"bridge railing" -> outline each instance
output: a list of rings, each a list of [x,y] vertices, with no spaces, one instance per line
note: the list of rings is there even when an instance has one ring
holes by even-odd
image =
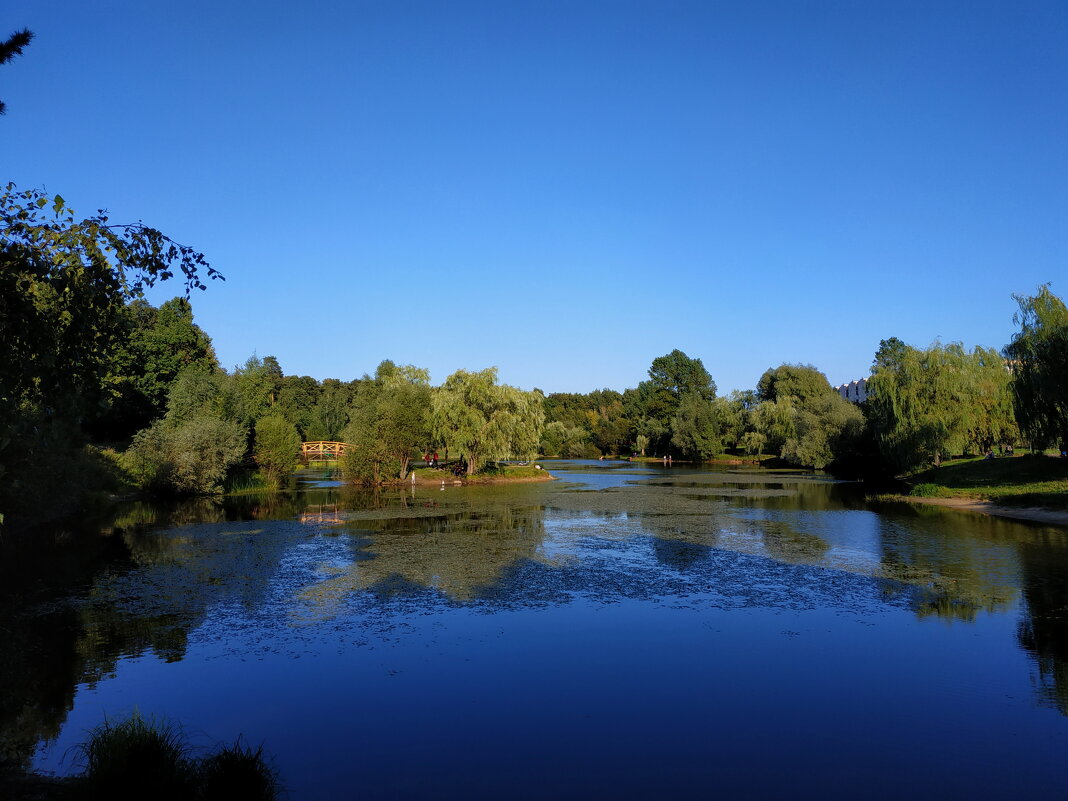
[[[348,443],[332,441],[310,441],[301,443],[301,459],[305,461],[337,461],[350,446]]]

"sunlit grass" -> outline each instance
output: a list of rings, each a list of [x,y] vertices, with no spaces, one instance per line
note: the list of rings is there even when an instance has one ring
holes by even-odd
[[[958,497],[989,501],[1005,505],[1068,508],[1068,460],[1041,454],[990,459],[981,458],[955,461],[913,476],[914,485],[911,495],[915,497]]]

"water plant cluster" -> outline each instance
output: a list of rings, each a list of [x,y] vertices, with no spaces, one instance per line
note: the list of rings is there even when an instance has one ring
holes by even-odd
[[[87,741],[77,749],[84,766],[82,776],[72,782],[71,788],[73,797],[120,799],[158,799],[162,801],[198,801],[244,799],[251,801],[272,801],[280,796],[283,789],[278,772],[264,753],[262,746],[252,747],[240,739],[229,745],[219,745],[204,756],[195,756],[182,729],[175,724],[143,717],[137,712],[120,721],[106,721],[91,732]]]

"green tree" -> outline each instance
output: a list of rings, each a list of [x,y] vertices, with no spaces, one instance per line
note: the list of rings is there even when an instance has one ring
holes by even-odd
[[[544,422],[543,398],[539,392],[525,392],[513,387],[497,384],[497,368],[488,368],[476,373],[460,370],[449,376],[433,396],[433,427],[435,435],[450,448],[462,454],[467,466],[467,474],[472,475],[488,461],[503,459],[515,456],[528,457],[536,455]]]
[[[1046,285],[1040,286],[1035,296],[1013,296],[1020,308],[1013,321],[1021,327],[1005,350],[1012,367],[1012,389],[1016,417],[1022,430],[1034,447],[1042,448],[1057,443],[1062,450],[1068,449],[1068,307]]]
[[[232,413],[233,406],[231,380],[222,370],[211,368],[205,365],[193,365],[180,373],[169,391],[166,418],[171,424],[178,425],[198,417],[212,416],[235,421],[235,417]]]
[[[670,353],[654,359],[649,370],[649,378],[655,389],[671,396],[675,401],[675,406],[684,395],[693,394],[707,401],[711,401],[716,395],[716,385],[700,359],[689,357],[680,350],[676,349]]]
[[[783,459],[792,464],[822,469],[830,465],[850,449],[863,433],[865,420],[859,408],[834,393],[811,400],[797,408],[793,424],[793,434],[784,441],[780,454]]]
[[[297,427],[304,441],[318,439],[307,435],[313,426],[315,408],[323,392],[318,381],[309,376],[284,376],[278,394],[278,402],[274,408]]]
[[[775,401],[784,396],[789,396],[802,406],[831,392],[832,388],[825,375],[812,365],[784,364],[776,368],[769,368],[759,379],[757,387],[757,397],[763,401]]]
[[[649,446],[659,451],[669,449],[672,442],[672,423],[679,411],[682,398],[687,395],[693,395],[709,403],[715,398],[716,386],[700,359],[691,358],[677,348],[670,353],[654,359],[648,371],[649,379],[640,383],[636,389],[624,392],[622,400],[624,414],[632,423],[631,430],[635,436],[641,434],[648,438]]]
[[[336,441],[343,436],[342,433],[350,419],[350,408],[354,397],[352,389],[337,379],[325,379],[322,383],[319,399],[311,411],[310,422],[305,434],[307,440],[317,440]],[[358,387],[366,383],[365,381],[357,384]]]
[[[907,471],[931,463],[937,466],[948,456],[988,447],[996,439],[1013,435],[1009,413],[1009,374],[994,351],[976,347],[970,354],[958,343],[944,345],[937,343],[924,350],[900,346],[897,342],[885,341],[876,356],[873,374],[869,382],[869,419],[881,452],[894,467]]]
[[[235,397],[234,417],[244,425],[251,427],[271,410],[276,403],[283,379],[282,372],[275,357],[269,356],[261,359],[253,353],[243,366],[235,367],[232,374]]]
[[[759,455],[761,453],[766,441],[765,435],[756,431],[750,431],[743,434],[740,440],[740,445],[746,454],[751,457]]]
[[[862,412],[854,405],[839,396],[821,371],[810,365],[783,364],[764,373],[758,383],[756,395],[761,401],[750,413],[755,433],[763,437],[762,445],[791,464],[822,469],[830,465],[854,448],[864,431],[865,420]],[[753,398],[738,398],[740,407],[748,406]],[[752,447],[758,440],[750,437],[748,447]]]
[[[0,514],[30,500],[29,488],[47,480],[46,459],[72,453],[80,444],[78,435],[85,420],[94,418],[110,398],[108,378],[116,348],[122,341],[125,303],[140,296],[144,288],[181,272],[187,289],[204,288],[199,271],[205,270],[208,278],[221,278],[199,253],[142,224],[113,224],[104,212],[80,221],[60,196],[50,196],[35,190],[19,191],[10,183],[0,195],[0,350],[5,355],[0,361]]]
[[[124,438],[166,412],[169,390],[183,370],[198,365],[214,370],[218,365],[209,336],[194,323],[192,307],[187,299],[179,297],[166,302],[156,309],[142,299],[136,299],[125,307],[122,324],[124,329],[119,338],[106,381],[112,397],[105,412],[90,424],[90,430],[97,437]]]
[[[589,446],[587,433],[583,428],[575,426],[570,427],[560,420],[545,424],[543,430],[540,451],[547,456],[556,456],[564,458],[577,458],[583,456]]]
[[[292,473],[298,463],[301,443],[300,436],[295,426],[280,414],[269,414],[257,421],[255,428],[255,439],[254,458],[268,483],[277,487],[284,477]]]
[[[722,423],[717,405],[694,391],[682,396],[678,410],[672,422],[672,443],[685,457],[698,461],[704,461],[710,459],[722,450]]]
[[[780,455],[787,442],[796,436],[797,428],[796,422],[797,410],[794,399],[788,395],[776,400],[766,400],[758,405],[753,413],[753,423],[756,432],[761,435],[767,453]]]
[[[407,476],[413,460],[428,444],[432,436],[430,418],[432,405],[428,371],[410,365],[398,366],[387,360],[379,365],[374,379],[361,382],[350,414],[351,420],[343,435],[351,446],[341,464],[346,477],[359,483],[378,484],[386,474],[402,480]]]

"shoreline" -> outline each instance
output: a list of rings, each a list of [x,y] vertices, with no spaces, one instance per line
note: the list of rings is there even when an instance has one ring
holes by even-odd
[[[415,478],[414,482],[410,480],[406,481],[399,480],[380,486],[393,487],[404,487],[414,485],[418,487],[439,487],[442,483],[447,487],[470,487],[478,485],[495,484],[539,484],[543,482],[556,482],[556,476],[551,474],[547,471],[544,478],[532,476],[524,476],[520,478],[495,478],[489,477],[475,478],[453,475],[449,477],[433,478]]]
[[[935,498],[926,498],[898,495],[893,498],[910,503],[930,505],[975,512],[1001,517],[1055,525],[1068,528],[1068,510],[1058,510],[1041,507],[1016,507],[1000,505],[992,502],[965,497]]]

